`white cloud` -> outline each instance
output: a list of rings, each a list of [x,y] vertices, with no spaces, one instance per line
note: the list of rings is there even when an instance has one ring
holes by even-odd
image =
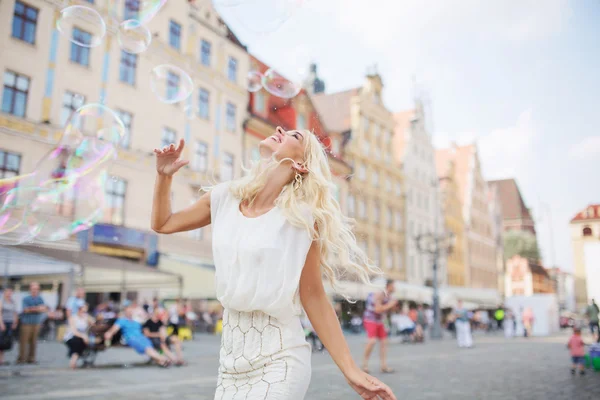
[[[579,142],[572,145],[569,151],[569,158],[573,160],[585,161],[593,159],[600,160],[600,136],[590,136],[585,138]]]
[[[530,169],[531,160],[531,156],[535,154],[533,151],[533,141],[536,135],[532,120],[532,111],[529,109],[520,114],[514,126],[494,130],[488,134],[482,136],[477,139],[477,143],[481,162],[486,179],[497,179],[522,176],[524,172]]]

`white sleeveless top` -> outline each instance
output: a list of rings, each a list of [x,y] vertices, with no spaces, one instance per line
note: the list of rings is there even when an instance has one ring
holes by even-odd
[[[243,215],[239,208],[240,202],[230,192],[230,182],[217,185],[211,192],[211,214],[213,255],[216,271],[216,290],[217,298],[225,308],[244,312],[261,311],[284,322],[301,314],[302,307],[300,302],[298,290],[300,278],[312,240],[307,230],[290,224],[277,206],[257,218],[250,218]],[[307,209],[306,218],[310,218],[312,223],[312,217]]]
[[[82,318],[76,314],[71,317],[75,322],[75,326],[76,330],[80,333],[86,333],[89,328],[89,320],[87,314]],[[73,331],[70,326],[64,336],[63,341],[67,341],[75,336]]]

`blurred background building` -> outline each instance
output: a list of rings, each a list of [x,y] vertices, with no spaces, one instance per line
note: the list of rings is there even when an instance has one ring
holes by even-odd
[[[600,298],[600,204],[591,204],[580,211],[573,217],[570,223],[571,238],[573,253],[576,306],[578,311],[584,308],[593,297],[598,302]]]

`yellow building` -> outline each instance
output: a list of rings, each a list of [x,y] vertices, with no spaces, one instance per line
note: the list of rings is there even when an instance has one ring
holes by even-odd
[[[403,262],[404,254],[404,223],[403,212],[404,208],[402,175],[399,169],[394,166],[391,142],[394,123],[392,113],[384,106],[381,95],[383,88],[381,77],[377,74],[369,74],[361,87],[338,93],[313,95],[312,100],[327,131],[337,136],[332,145],[333,149],[339,148],[343,158],[353,167],[353,174],[349,187],[349,193],[346,200],[348,215],[356,219],[355,233],[361,246],[366,250],[370,258],[385,271],[387,276],[393,279],[406,280],[406,270]],[[340,144],[335,142],[343,139]]]
[[[96,9],[107,22],[107,33],[98,47],[78,47],[57,31],[56,24],[60,9],[57,2],[38,0],[8,0],[0,3],[0,71],[4,78],[0,119],[0,150],[5,157],[18,161],[10,174],[31,173],[39,160],[55,146],[65,123],[71,113],[83,104],[102,101],[119,115],[126,127],[126,135],[117,160],[109,165],[108,171],[112,178],[108,180],[105,195],[107,205],[102,223],[151,236],[150,217],[155,171],[152,150],[184,137],[187,142],[185,156],[192,162],[174,178],[172,197],[174,210],[186,207],[196,199],[200,185],[241,176],[243,122],[247,119],[248,94],[246,87],[249,58],[247,52],[216,13],[210,2],[169,2],[147,25],[152,35],[152,43],[146,52],[136,55],[122,51],[116,37],[116,25],[109,16],[104,2],[76,2]],[[165,104],[157,99],[150,85],[151,70],[159,64],[173,64],[189,74],[194,84],[194,91],[186,102],[192,110],[188,115],[183,104]],[[157,243],[161,253],[192,257],[206,264],[211,264],[210,228],[194,232],[160,236]],[[104,244],[88,249],[108,254],[135,258],[145,251]],[[136,16],[140,2],[120,2],[124,9],[116,10],[119,20]],[[67,222],[77,217],[77,196],[64,200],[71,203],[59,210]],[[75,26],[68,26],[67,31],[88,39],[87,33]],[[180,88],[184,77],[178,75],[175,87]],[[169,257],[164,257],[159,264],[169,263]]]
[[[436,164],[440,185],[442,209],[445,226],[445,232],[451,232],[454,236],[454,245],[451,252],[447,255],[447,281],[448,285],[462,287],[466,286],[467,267],[465,261],[465,229],[459,193],[459,189],[456,179],[456,169],[455,162],[448,152],[442,150],[436,152]]]
[[[573,252],[574,270],[574,286],[576,306],[576,310],[581,310],[594,298],[597,303],[600,299],[600,204],[591,204],[576,214],[570,223],[571,240]]]

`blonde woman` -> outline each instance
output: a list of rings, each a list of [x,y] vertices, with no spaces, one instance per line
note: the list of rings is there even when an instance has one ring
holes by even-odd
[[[332,194],[332,181],[325,151],[316,137],[309,131],[285,131],[279,126],[273,135],[259,143],[261,160],[240,180],[218,184],[190,207],[175,213],[171,212],[170,196],[173,174],[189,162],[180,158],[185,142],[155,150],[157,171],[152,214],[152,226],[155,231],[166,234],[197,229],[212,223],[213,254],[216,270],[216,295],[224,307],[223,326],[219,374],[215,399],[239,399],[299,400],[305,397],[311,376],[310,347],[304,338],[300,317],[303,307],[317,334],[350,385],[364,399],[395,399],[390,389],[380,381],[361,370],[353,360],[334,311],[325,292],[322,277],[335,284],[338,264],[365,281],[380,271],[371,265],[359,248],[348,224]]]

